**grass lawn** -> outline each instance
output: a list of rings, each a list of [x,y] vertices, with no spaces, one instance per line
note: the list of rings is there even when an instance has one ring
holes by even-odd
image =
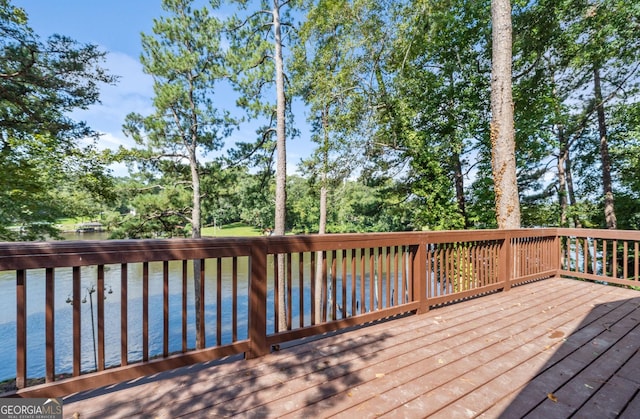
[[[260,230],[242,223],[234,223],[219,227],[204,227],[202,230],[202,237],[224,237],[259,236],[263,234]],[[75,231],[78,224],[89,221],[89,218],[65,218],[57,220],[56,225],[62,231]]]
[[[77,225],[83,223],[91,221],[88,217],[77,217],[75,218],[66,218],[58,219],[55,225],[62,231],[74,231],[77,229]]]
[[[220,227],[204,227],[202,230],[202,237],[228,237],[251,236],[258,236],[263,235],[261,231],[253,227],[246,225],[242,223],[234,223]]]

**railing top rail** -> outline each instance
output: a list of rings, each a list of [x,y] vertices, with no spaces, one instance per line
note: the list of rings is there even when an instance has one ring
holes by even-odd
[[[0,270],[30,269],[54,267],[83,266],[101,264],[132,263],[149,261],[180,260],[220,257],[249,256],[253,247],[264,247],[268,254],[374,247],[489,240],[503,240],[507,238],[544,237],[560,235],[564,236],[587,237],[615,240],[640,240],[640,231],[556,228],[535,228],[537,229],[426,231],[358,234],[297,235],[262,237],[232,237],[189,239],[163,239],[84,241],[22,242],[10,242],[0,243]]]
[[[275,253],[293,251],[292,248],[305,248],[305,251],[341,249],[347,248],[387,246],[420,244],[425,242],[434,243],[443,243],[490,240],[503,240],[508,237],[556,237],[556,228],[547,229],[489,230],[457,230],[435,231],[417,231],[382,233],[349,233],[343,234],[274,236],[267,238],[268,253]]]
[[[73,241],[0,243],[0,270],[30,269],[111,264],[195,259],[217,257],[246,256],[250,255],[251,251],[250,243],[240,238],[225,238],[223,239],[164,239],[130,240]]]
[[[144,262],[222,257],[249,256],[255,247],[265,248],[268,254],[283,253],[409,245],[416,245],[424,243],[445,243],[466,241],[503,240],[508,237],[525,237],[556,236],[556,229],[524,229],[520,230],[474,230],[428,231],[356,234],[298,235],[262,237],[230,237],[191,239],[157,239],[135,240],[24,242],[10,242],[0,243],[0,270],[30,269]]]
[[[622,230],[592,229],[558,228],[558,235],[563,236],[568,236],[586,238],[595,238],[613,240],[631,240],[640,241],[640,231]]]

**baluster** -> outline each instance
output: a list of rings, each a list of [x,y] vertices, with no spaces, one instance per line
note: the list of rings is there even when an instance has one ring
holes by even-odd
[[[145,362],[149,360],[149,262],[143,262],[142,291],[142,309],[143,313],[142,330],[142,339],[143,343],[142,354],[143,361]]]
[[[163,261],[163,356],[166,357],[169,355],[169,261]]]
[[[360,249],[360,263],[361,267],[360,272],[360,313],[364,315],[365,311],[365,249]]]
[[[341,305],[342,311],[342,319],[345,319],[347,316],[347,261],[347,251],[345,248],[342,252],[341,262],[342,266],[342,278],[341,282],[342,288],[342,307]]]
[[[97,368],[99,372],[105,370],[105,329],[104,306],[105,294],[104,271],[104,265],[98,265],[97,268],[97,313],[98,335],[98,340],[97,359],[98,364]]]
[[[375,278],[374,255],[374,248],[370,248],[369,251],[369,312],[373,312],[375,309],[374,299],[375,291]]]
[[[316,280],[317,282],[316,273],[316,261],[318,257],[316,252],[311,252],[310,255],[311,258],[310,263],[310,292],[311,300],[310,298],[311,314],[311,324],[316,325],[319,319],[316,318],[316,306],[317,308],[316,300],[318,296],[316,294]]]
[[[219,347],[222,343],[222,258],[216,258],[216,319],[216,342]]]
[[[356,249],[351,249],[351,315],[353,316],[357,315],[357,301],[356,286],[357,266],[356,253]]]
[[[331,273],[331,297],[332,301],[331,308],[331,320],[337,320],[337,280],[336,276],[337,270],[337,254],[336,250],[332,250]]]
[[[301,329],[304,325],[304,253],[299,251],[298,256],[298,278],[299,300],[299,326]]]
[[[124,366],[128,365],[128,292],[128,266],[126,262],[121,265],[120,305],[121,303],[120,322],[121,348],[121,365]]]
[[[286,294],[287,298],[286,305],[287,308],[286,313],[286,320],[287,330],[292,330],[292,257],[291,253],[287,253],[285,258],[286,268]]]
[[[76,377],[81,374],[81,268],[75,265],[72,269],[72,302],[73,342],[73,376]]]
[[[16,320],[16,372],[16,386],[19,390],[26,386],[27,378],[27,322],[26,275],[26,271],[22,269],[16,271],[16,303],[17,307]]]
[[[54,381],[55,371],[55,295],[55,283],[54,268],[46,268],[45,273],[45,286],[46,290],[45,303],[45,334],[46,344],[45,367],[45,381],[48,383]]]
[[[232,259],[232,323],[232,342],[236,342],[238,340],[237,336],[238,320],[238,264],[238,259],[235,255]]]
[[[187,290],[188,268],[188,260],[182,260],[182,315],[181,319],[182,323],[182,351],[183,353],[187,351]]]

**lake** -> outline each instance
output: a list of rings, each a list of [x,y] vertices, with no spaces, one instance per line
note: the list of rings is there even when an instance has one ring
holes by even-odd
[[[27,271],[27,377],[43,377],[45,372],[45,304],[44,269]],[[55,343],[56,374],[72,372],[72,306],[70,302],[72,294],[72,268],[55,269]],[[0,306],[6,309],[0,311],[0,381],[15,378],[16,362],[16,310],[15,271],[0,272]],[[106,265],[105,270],[105,358],[107,366],[120,365],[120,265]],[[129,362],[134,362],[142,359],[142,264],[128,264],[128,324]],[[81,335],[82,371],[95,370],[91,304],[95,314],[97,293],[88,292],[96,283],[97,267],[81,267],[81,283],[83,303],[81,309],[82,322]],[[149,266],[149,341],[151,357],[162,354],[163,306],[162,281],[163,275],[162,262],[151,262]],[[169,352],[182,350],[182,261],[169,262],[169,324]],[[222,329],[223,343],[232,343],[231,261],[224,260],[222,264]],[[247,334],[248,264],[246,258],[239,258],[238,269],[238,340],[245,339]],[[215,342],[215,283],[216,267],[214,261],[207,261],[205,276],[206,307],[205,314],[207,342]],[[193,280],[188,281],[187,333],[189,347],[195,347],[195,311],[193,303]],[[105,239],[105,233],[67,234],[68,239]],[[188,264],[190,278],[192,278],[192,264]],[[97,317],[93,324],[97,330]]]
[[[372,301],[373,307],[386,305],[388,285],[392,304],[401,285],[400,273],[391,273],[391,284],[380,287],[382,293],[378,296],[377,275],[373,275],[376,282],[371,289],[369,282],[370,273],[366,267],[361,288],[361,262],[352,261],[348,255],[344,261],[349,265],[345,278],[337,271],[336,286],[336,305],[347,310],[346,315],[351,316],[352,306],[369,312]],[[27,377],[32,378],[43,377],[45,373],[45,269],[27,271]],[[55,374],[71,373],[73,364],[72,327],[72,268],[55,269]],[[0,272],[0,306],[8,309],[0,311],[0,381],[14,378],[16,369],[16,308],[15,272]],[[105,362],[107,367],[120,365],[120,285],[121,265],[105,265]],[[92,322],[91,309],[96,313],[96,293],[88,292],[96,285],[97,267],[81,267],[82,306],[81,311],[81,368],[82,372],[95,370],[94,331],[97,319]],[[127,290],[128,312],[128,359],[130,363],[142,360],[142,275],[143,263],[127,264],[128,285]],[[149,262],[149,357],[160,356],[163,352],[163,262]],[[182,261],[170,261],[169,269],[169,352],[182,351]],[[303,326],[311,325],[311,253],[305,253],[303,262],[304,282],[301,290],[297,272],[292,273],[292,324],[295,329],[300,323],[299,300],[304,299]],[[221,264],[221,345],[232,343],[233,287],[231,258],[223,258]],[[208,347],[216,343],[217,260],[207,260],[205,266],[205,334]],[[248,330],[248,257],[239,257],[237,270],[238,282],[237,340],[247,339]],[[193,264],[188,263],[187,310],[187,343],[189,348],[195,348],[195,318],[193,282]],[[268,257],[267,332],[274,332],[273,281],[273,257]],[[72,233],[67,235],[67,239],[106,239],[106,233]],[[298,266],[298,253],[291,255],[291,266]],[[327,264],[331,266],[332,252],[327,252]],[[355,262],[356,276],[352,278],[351,264]],[[356,257],[366,257],[362,248]],[[386,279],[386,267],[379,274]],[[339,267],[343,256],[337,253]],[[377,257],[380,250],[374,250]]]

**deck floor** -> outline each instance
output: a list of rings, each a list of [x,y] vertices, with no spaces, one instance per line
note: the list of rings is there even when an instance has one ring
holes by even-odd
[[[640,292],[567,279],[554,278],[517,287],[511,290],[432,310],[425,314],[401,318],[290,346],[257,360],[230,360],[191,367],[68,397],[64,405],[65,417],[98,418],[150,417],[343,417],[349,418],[378,417],[484,417],[488,418],[639,417],[640,410]]]

